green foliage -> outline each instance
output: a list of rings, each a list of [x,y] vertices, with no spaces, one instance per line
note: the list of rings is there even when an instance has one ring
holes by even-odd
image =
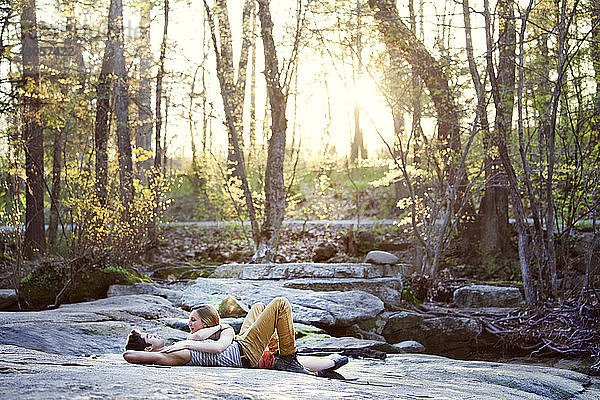
[[[402,289],[402,301],[403,301],[410,304],[416,306],[420,306],[421,302],[414,294],[411,288],[410,283],[410,282],[406,281]]]
[[[76,255],[91,254],[95,257],[105,260],[109,263],[126,264],[139,256],[148,240],[149,228],[152,224],[160,221],[160,217],[168,205],[168,201],[160,202],[160,195],[164,192],[165,184],[164,180],[158,180],[148,186],[142,186],[139,181],[134,180],[134,200],[130,203],[124,204],[115,184],[110,187],[108,195],[104,204],[99,200],[95,187],[95,181],[90,175],[89,171],[72,166],[69,170],[71,183],[69,194],[63,204],[69,211],[73,225],[72,240],[74,245],[72,249]],[[111,165],[109,175],[117,176],[116,165]]]

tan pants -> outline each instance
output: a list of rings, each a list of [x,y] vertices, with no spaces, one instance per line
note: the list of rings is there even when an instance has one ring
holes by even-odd
[[[293,325],[291,305],[287,299],[283,297],[277,297],[266,306],[262,303],[257,303],[253,305],[245,319],[240,330],[240,334],[236,336],[242,347],[252,366],[256,366],[262,356],[265,349],[272,339],[279,341],[279,351],[281,355],[288,355],[296,352],[294,327]]]

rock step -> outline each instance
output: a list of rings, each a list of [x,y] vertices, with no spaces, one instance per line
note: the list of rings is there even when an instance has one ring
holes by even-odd
[[[373,278],[369,279],[351,278],[338,278],[324,279],[302,278],[290,280],[283,283],[283,287],[306,290],[319,291],[341,291],[360,290],[371,294],[381,299],[386,305],[390,305],[397,308],[402,306],[402,293],[403,285],[401,277],[387,277],[385,278]]]
[[[305,278],[369,278],[398,277],[410,270],[411,266],[405,264],[385,265],[376,265],[365,263],[343,263],[337,264],[315,263],[291,263],[273,264],[229,264],[218,266],[210,276],[212,278],[236,278],[246,280],[271,280]]]
[[[487,285],[473,285],[460,287],[453,292],[453,301],[455,306],[461,308],[499,307],[517,307],[523,302],[523,298],[519,289],[515,287],[503,287]]]

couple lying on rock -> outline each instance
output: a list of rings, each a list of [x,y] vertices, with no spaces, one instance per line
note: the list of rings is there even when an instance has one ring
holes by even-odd
[[[190,331],[187,339],[166,347],[163,339],[158,336],[134,330],[130,333],[123,356],[129,363],[152,364],[172,366],[179,365],[260,368],[268,368],[338,379],[345,378],[334,370],[347,363],[349,358],[335,354],[330,357],[309,357],[297,356],[291,306],[285,297],[277,297],[266,306],[262,303],[254,304],[244,320],[238,336],[230,325],[221,323],[219,315],[214,307],[206,304],[194,307],[191,312],[188,324]]]

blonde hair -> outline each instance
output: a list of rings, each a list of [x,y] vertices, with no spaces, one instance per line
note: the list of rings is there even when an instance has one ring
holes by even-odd
[[[200,320],[207,326],[205,327],[210,327],[215,326],[220,324],[220,317],[215,307],[209,304],[200,304],[192,307],[192,312],[196,311]]]

